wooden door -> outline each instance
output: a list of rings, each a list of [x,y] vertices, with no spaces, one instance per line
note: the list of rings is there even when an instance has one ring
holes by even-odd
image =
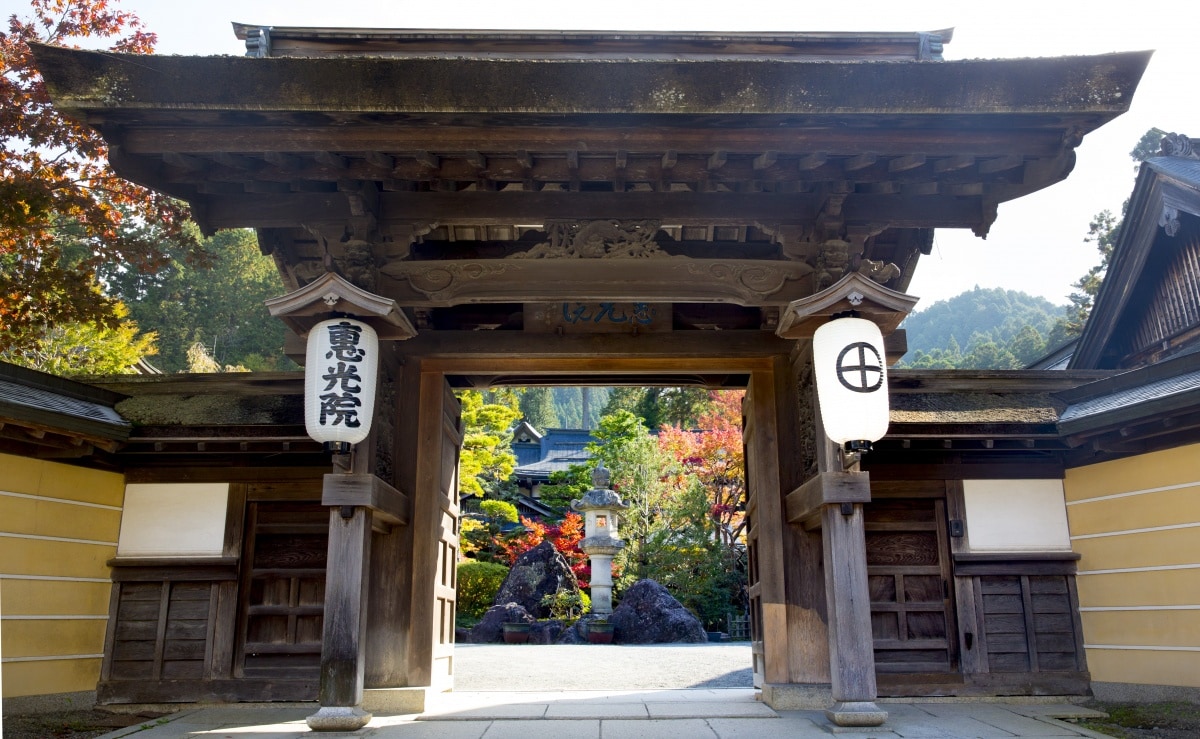
[[[957,671],[957,642],[954,626],[944,500],[931,498],[879,499],[865,506],[866,547],[876,671],[880,673],[948,673]]]
[[[413,597],[409,627],[408,652],[408,685],[430,685],[439,690],[451,689],[453,685],[453,656],[456,598],[456,570],[459,545],[459,504],[458,475],[459,453],[463,438],[459,403],[441,372],[421,373],[418,428],[417,475],[411,524],[413,539]]]
[[[756,495],[755,483],[757,479],[752,461],[756,458],[757,425],[753,413],[746,412],[753,404],[752,391],[748,390],[743,401],[743,458],[745,462],[744,472],[747,495],[745,518],[746,524],[745,531],[747,554],[748,619],[752,651],[753,685],[761,689],[766,682],[764,655],[763,593],[759,567],[761,551],[761,541],[760,512],[757,505],[762,495]]]
[[[456,573],[459,545],[459,460],[463,437],[460,405],[448,384],[443,381],[443,391],[439,491],[437,516],[439,536],[437,547],[434,618],[433,672],[435,676],[446,676],[448,684],[453,676],[453,651],[456,610]]]
[[[248,504],[241,576],[237,675],[244,677],[312,679],[318,677],[320,664],[328,539],[328,508],[316,503],[255,501]]]

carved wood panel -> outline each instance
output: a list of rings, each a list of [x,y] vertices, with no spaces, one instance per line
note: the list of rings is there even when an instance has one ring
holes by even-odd
[[[328,543],[328,509],[318,503],[269,502],[257,501],[248,504],[243,561],[239,622],[238,675],[248,677],[313,678],[319,670],[324,606],[324,592]]]
[[[945,527],[944,500],[923,498],[878,500],[864,506],[868,575],[877,672],[910,673],[944,673],[957,670],[956,641],[949,585],[949,554]]]

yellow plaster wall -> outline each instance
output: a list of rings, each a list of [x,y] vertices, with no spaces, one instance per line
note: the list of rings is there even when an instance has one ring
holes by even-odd
[[[1095,681],[1200,687],[1200,445],[1189,446],[1068,470],[1064,483],[1072,547],[1080,554],[1078,584],[1082,621],[1089,668]]]
[[[123,475],[50,462],[0,454],[0,667],[3,671],[3,697],[94,690],[99,676],[111,586],[109,569],[105,563],[115,555],[124,493]]]

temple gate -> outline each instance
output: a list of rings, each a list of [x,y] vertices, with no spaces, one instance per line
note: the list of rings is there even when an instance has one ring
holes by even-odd
[[[189,202],[203,230],[254,227],[290,292],[271,307],[294,331],[289,352],[302,355],[301,335],[339,300],[387,330],[374,431],[336,481],[326,477],[321,496],[330,521],[319,692],[323,708],[357,711],[365,689],[446,689],[452,685],[459,425],[453,387],[590,382],[745,387],[751,611],[755,682],[773,707],[829,705],[838,724],[879,724],[876,692],[1004,690],[1018,684],[1070,691],[1087,681],[1081,657],[1051,676],[997,675],[962,636],[980,631],[970,570],[947,572],[946,507],[970,463],[905,462],[903,439],[857,470],[822,435],[812,390],[809,336],[848,300],[885,326],[891,362],[905,352],[903,332],[893,330],[916,299],[904,295],[920,257],[931,252],[934,228],[969,228],[985,236],[1000,203],[1048,186],[1069,174],[1082,136],[1126,110],[1148,55],[942,62],[949,34],[636,34],[239,28],[250,57],[137,57],[44,47],[34,50],[57,107],[101,130],[118,173]],[[238,688],[249,675],[205,668],[189,691],[220,676],[224,696],[294,696],[312,688],[313,674],[276,688]],[[164,694],[160,673],[112,672],[100,690],[111,699]],[[312,634],[292,629],[279,653],[311,652]],[[279,607],[241,598],[243,624]],[[330,462],[310,449],[305,486]],[[897,542],[937,550],[898,562]],[[875,488],[919,503],[873,505]],[[876,676],[920,675],[915,689]],[[302,598],[286,607],[312,615]]]

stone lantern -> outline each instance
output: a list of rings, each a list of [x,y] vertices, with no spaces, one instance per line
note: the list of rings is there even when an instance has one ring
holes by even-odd
[[[593,488],[585,493],[582,499],[573,501],[571,507],[585,515],[585,537],[579,544],[579,548],[589,555],[591,568],[590,592],[592,613],[602,616],[612,614],[612,558],[626,545],[617,537],[619,513],[629,507],[616,492],[608,488],[611,477],[609,471],[600,465],[592,473]]]

